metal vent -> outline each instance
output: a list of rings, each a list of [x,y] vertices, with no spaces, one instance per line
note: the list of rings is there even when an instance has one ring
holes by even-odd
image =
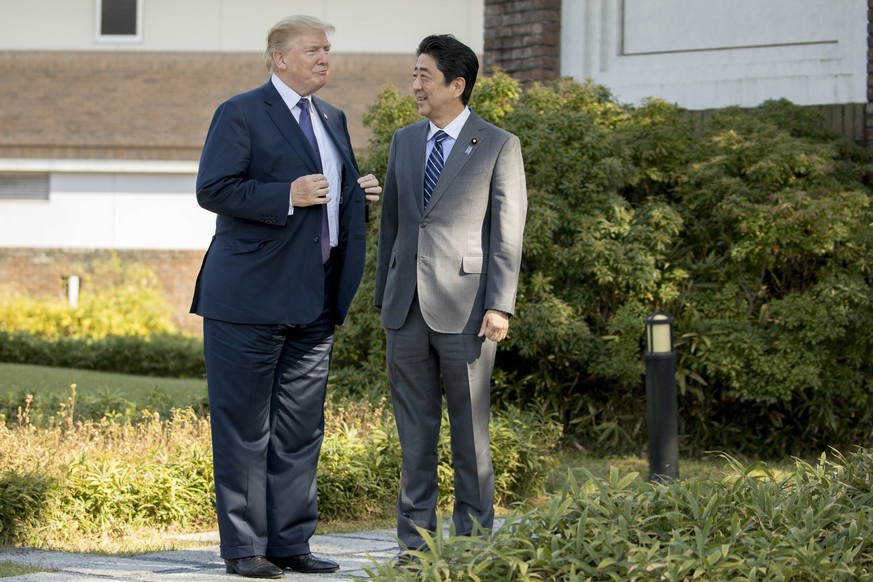
[[[0,200],[49,200],[49,175],[40,173],[0,173]]]

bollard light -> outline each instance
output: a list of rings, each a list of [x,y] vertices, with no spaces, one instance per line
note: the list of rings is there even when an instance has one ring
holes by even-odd
[[[673,337],[672,326],[674,318],[662,313],[656,313],[644,318],[646,333],[646,350],[645,354],[647,414],[649,449],[650,480],[662,482],[678,479],[678,410],[676,388],[676,356],[673,350]]]
[[[669,353],[673,351],[673,347],[672,326],[674,318],[662,313],[657,313],[646,317],[644,321],[646,326],[647,348],[647,353]]]

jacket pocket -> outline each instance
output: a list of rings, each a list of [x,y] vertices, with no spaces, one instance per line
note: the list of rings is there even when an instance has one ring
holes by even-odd
[[[462,257],[462,273],[467,274],[480,274],[488,271],[485,263],[484,256],[480,255],[469,255]]]
[[[263,247],[267,245],[269,241],[261,240],[245,240],[237,239],[233,241],[232,250],[233,254],[245,254],[260,251]]]

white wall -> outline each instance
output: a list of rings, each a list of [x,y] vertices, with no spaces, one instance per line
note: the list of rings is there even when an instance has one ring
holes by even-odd
[[[306,13],[325,19],[337,28],[331,40],[335,51],[349,53],[413,53],[419,41],[430,33],[452,33],[480,55],[483,48],[484,0],[442,0],[438,3],[404,0],[323,0],[319,2],[296,0],[143,0],[142,42],[136,43],[103,43],[96,40],[96,15],[98,0],[42,0],[38,1],[0,0],[0,50],[109,50],[231,52],[263,51],[267,30],[280,19],[294,13]]]
[[[161,168],[112,168],[76,168],[76,161],[63,162],[59,171],[50,172],[49,200],[0,200],[0,247],[53,248],[152,249],[200,250],[206,248],[214,232],[215,215],[201,208],[197,203],[195,195],[196,164],[181,164],[169,173],[161,173]],[[146,169],[160,173],[144,173]]]
[[[579,79],[591,78],[611,89],[621,102],[636,103],[653,95],[690,109],[706,109],[732,105],[755,106],[768,99],[784,97],[800,105],[866,103],[867,63],[867,1],[858,0],[564,0],[562,7],[562,74]]]

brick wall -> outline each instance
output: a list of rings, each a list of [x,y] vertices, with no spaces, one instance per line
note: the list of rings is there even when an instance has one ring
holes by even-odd
[[[0,248],[0,288],[25,293],[35,297],[66,298],[65,279],[71,275],[82,277],[93,272],[96,264],[107,261],[115,254],[126,264],[139,263],[147,265],[156,273],[164,296],[173,309],[173,320],[180,329],[195,334],[201,334],[201,318],[187,313],[190,307],[194,285],[204,253],[203,251],[151,251],[43,249]],[[86,284],[81,290],[81,294],[88,293]]]
[[[486,71],[496,66],[504,70],[514,78],[523,81],[545,81],[560,78],[561,0],[485,0],[484,67]]]
[[[868,46],[867,57],[867,98],[865,126],[866,130],[866,141],[868,145],[873,144],[873,0],[868,0],[868,35],[867,42]]]
[[[197,160],[214,110],[224,99],[262,84],[268,77],[261,54],[237,53],[48,52],[0,51],[0,158],[156,159],[161,160]],[[330,83],[317,94],[346,112],[353,144],[358,149],[366,147],[370,132],[363,126],[362,115],[375,101],[382,86],[391,83],[407,94],[412,91],[409,73],[415,61],[413,50],[409,55],[333,55]]]

